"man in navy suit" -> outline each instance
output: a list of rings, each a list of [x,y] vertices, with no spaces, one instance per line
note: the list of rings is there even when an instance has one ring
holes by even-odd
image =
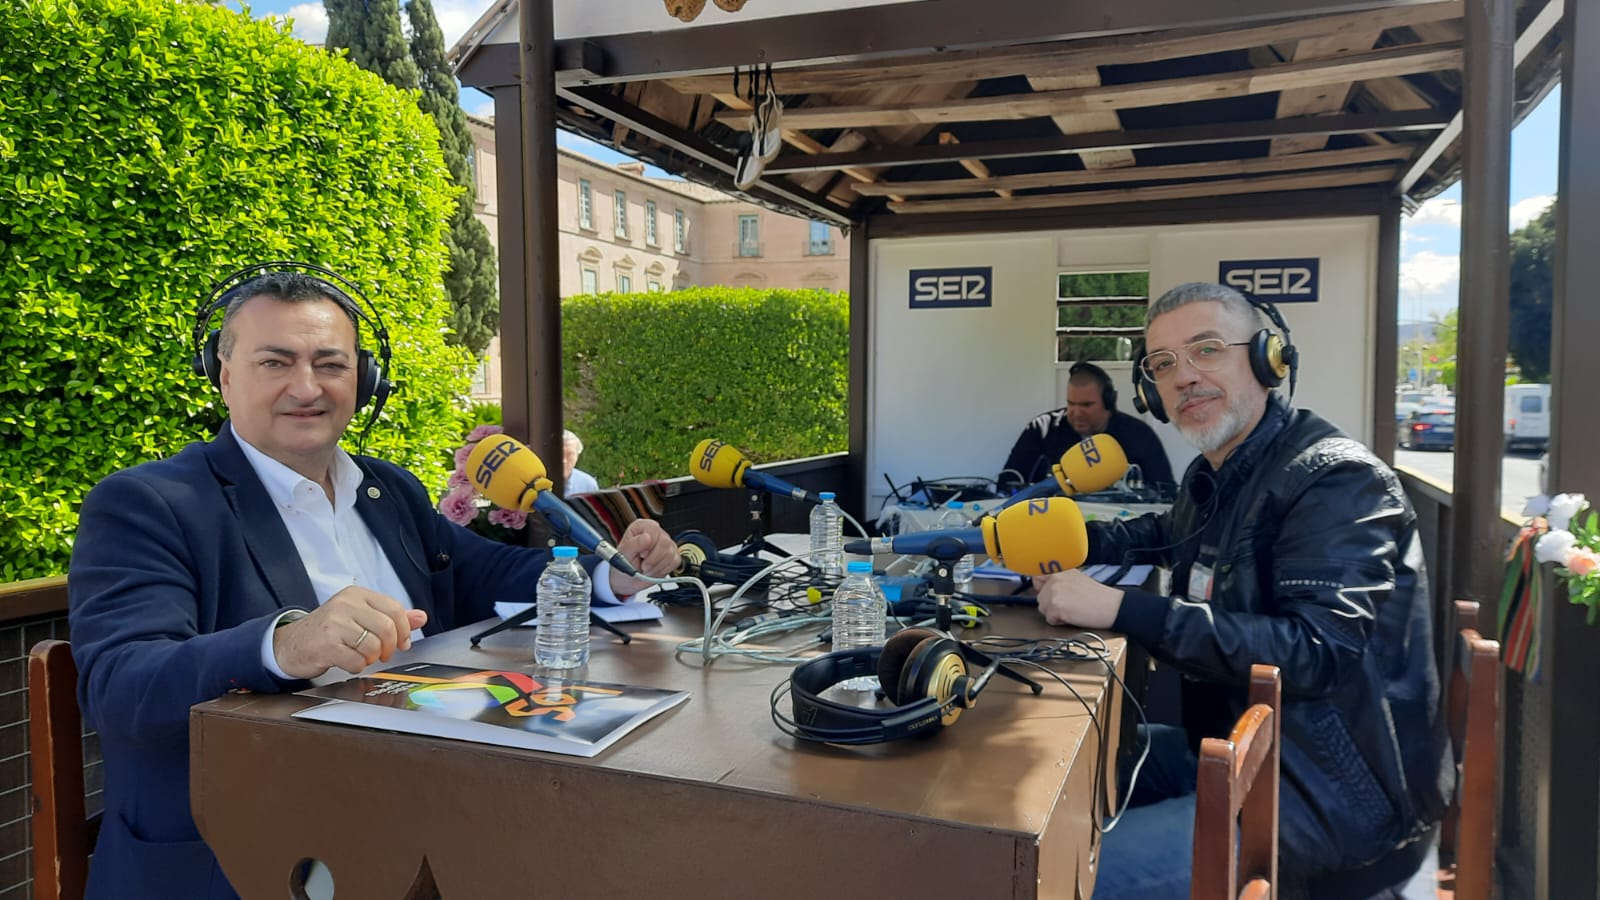
[[[191,444],[175,456],[111,474],[84,500],[69,577],[71,633],[85,718],[99,732],[104,762],[104,823],[93,858],[88,893],[92,897],[229,898],[236,896],[191,819],[189,792],[189,707],[232,691],[292,692],[334,668],[357,672],[423,636],[488,618],[495,600],[530,598],[547,554],[484,539],[442,518],[420,481],[399,466],[345,453],[337,444],[357,409],[358,383],[374,360],[360,351],[355,303],[327,281],[297,273],[269,273],[230,290],[214,364],[230,419],[213,442]],[[619,542],[619,550],[646,575],[666,575],[678,561],[676,546],[654,521],[636,520]],[[614,600],[645,585],[589,559],[597,598]]]

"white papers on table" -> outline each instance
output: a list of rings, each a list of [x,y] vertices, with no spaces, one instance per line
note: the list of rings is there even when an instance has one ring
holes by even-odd
[[[611,605],[592,604],[591,609],[600,619],[613,624],[649,620],[660,620],[663,616],[663,609],[652,602],[635,600],[628,602]],[[494,603],[495,613],[503,620],[532,607],[532,603],[503,601]],[[537,618],[533,618],[523,624],[528,627],[537,626]]]

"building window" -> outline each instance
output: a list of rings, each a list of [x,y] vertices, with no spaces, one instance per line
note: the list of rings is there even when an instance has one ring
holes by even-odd
[[[663,292],[663,286],[660,281],[651,280],[647,282],[647,289],[649,293]]]
[[[618,289],[618,293],[632,293],[632,285],[631,276],[619,273],[617,277]]]
[[[807,251],[807,255],[830,255],[834,253],[830,226],[825,222],[812,219],[809,223],[809,233]]]
[[[1059,274],[1056,304],[1056,362],[1064,364],[1093,360],[1126,360],[1132,358],[1133,343],[1142,336],[1149,299],[1149,276],[1147,272],[1110,272],[1112,273]]]
[[[741,257],[757,257],[762,256],[759,233],[759,215],[740,215],[739,220],[739,236],[734,255]]]
[[[625,238],[628,234],[627,219],[627,204],[625,192],[619,190],[614,192],[615,218],[615,236]]]
[[[657,207],[655,201],[646,201],[645,210],[645,238],[648,246],[659,246],[659,240],[657,218]]]
[[[580,227],[593,230],[593,195],[591,183],[586,179],[579,179],[579,221]]]
[[[687,253],[687,234],[688,222],[685,214],[680,208],[674,211],[674,251],[680,254]]]
[[[590,268],[583,268],[581,272],[582,294],[591,295],[598,293],[597,274],[597,270]]]
[[[489,358],[481,358],[472,377],[471,393],[478,395],[486,394],[488,390],[488,374]]]

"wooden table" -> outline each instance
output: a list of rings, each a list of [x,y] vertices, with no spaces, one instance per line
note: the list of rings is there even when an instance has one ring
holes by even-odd
[[[698,634],[699,616],[672,612],[663,624],[623,626],[635,639],[625,647],[597,632],[588,678],[690,690],[690,700],[647,723],[593,760],[297,720],[290,714],[317,701],[294,695],[231,695],[195,707],[191,714],[192,802],[198,826],[243,898],[281,898],[299,860],[322,859],[334,875],[339,900],[431,896],[433,884],[444,898],[762,898],[893,900],[901,898],[1083,898],[1093,886],[1091,806],[1105,801],[1094,777],[1117,743],[1119,696],[1098,661],[1056,665],[1109,722],[1107,740],[1095,733],[1083,706],[1051,678],[1039,698],[1011,681],[995,678],[975,708],[932,738],[855,749],[805,744],[779,733],[769,717],[769,693],[790,669],[721,658],[708,668],[672,649],[684,634]],[[533,633],[524,629],[493,636],[471,650],[466,628],[427,639],[396,659],[531,670]],[[987,626],[962,634],[1055,635],[1032,608],[998,608]],[[1111,641],[1112,660],[1121,666],[1123,642]]]

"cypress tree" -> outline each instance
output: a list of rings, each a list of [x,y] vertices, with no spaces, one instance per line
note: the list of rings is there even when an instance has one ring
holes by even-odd
[[[475,215],[476,187],[470,162],[474,148],[466,116],[460,105],[456,81],[446,59],[446,47],[430,0],[408,0],[406,7],[411,26],[411,56],[420,75],[420,108],[433,117],[440,134],[444,158],[454,181],[462,188],[450,221],[447,242],[450,258],[444,281],[452,302],[454,341],[480,357],[498,330],[499,314],[495,252],[486,227]]]
[[[323,0],[329,20],[327,47],[347,49],[350,60],[360,67],[377,74],[389,83],[403,89],[416,90],[419,86],[418,70],[409,53],[401,24],[398,0]]]

